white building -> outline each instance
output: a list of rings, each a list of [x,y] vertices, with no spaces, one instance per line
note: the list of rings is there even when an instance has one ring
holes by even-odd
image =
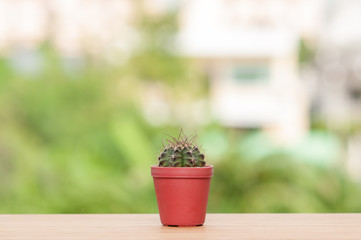
[[[208,74],[211,82],[211,99],[213,114],[224,125],[237,128],[262,128],[269,132],[274,139],[286,143],[291,143],[300,139],[308,131],[308,107],[304,87],[298,79],[298,42],[300,37],[298,29],[292,29],[292,19],[279,21],[279,15],[273,13],[267,4],[262,8],[258,1],[197,0],[184,2],[181,8],[181,22],[180,43],[182,52],[186,55],[199,60]],[[267,1],[275,6],[281,8],[286,6],[288,1]]]

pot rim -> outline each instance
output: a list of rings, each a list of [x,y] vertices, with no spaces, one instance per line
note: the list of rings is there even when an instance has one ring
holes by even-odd
[[[152,165],[151,168],[151,175],[155,178],[211,178],[213,175],[213,166],[211,165],[207,165],[203,167],[160,167],[157,165]]]

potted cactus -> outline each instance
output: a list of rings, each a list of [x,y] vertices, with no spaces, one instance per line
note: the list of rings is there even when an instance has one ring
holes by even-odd
[[[158,206],[161,221],[164,226],[199,226],[203,225],[205,218],[209,191],[210,181],[213,174],[213,166],[206,165],[205,158],[197,145],[196,135],[188,137],[181,131],[178,138],[171,137],[161,153],[158,159],[158,165],[151,166],[151,173],[153,177]]]

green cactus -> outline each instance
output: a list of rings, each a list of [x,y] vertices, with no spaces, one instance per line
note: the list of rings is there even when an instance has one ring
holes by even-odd
[[[158,158],[160,167],[202,167],[206,165],[204,158],[206,157],[201,153],[196,145],[196,135],[190,137],[186,137],[182,130],[178,137],[178,138],[171,137],[172,139],[168,139],[168,144]]]

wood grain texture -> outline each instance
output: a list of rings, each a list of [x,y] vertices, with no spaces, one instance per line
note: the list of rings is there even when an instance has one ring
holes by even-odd
[[[335,239],[340,240],[361,239],[361,214],[208,214],[205,225],[201,227],[188,227],[182,228],[161,226],[158,214],[60,214],[58,215],[0,215],[0,239],[12,240],[25,239],[75,239],[115,239],[120,240],[131,239],[215,239],[219,240],[228,239],[250,239],[254,240],[261,239],[318,239]]]

